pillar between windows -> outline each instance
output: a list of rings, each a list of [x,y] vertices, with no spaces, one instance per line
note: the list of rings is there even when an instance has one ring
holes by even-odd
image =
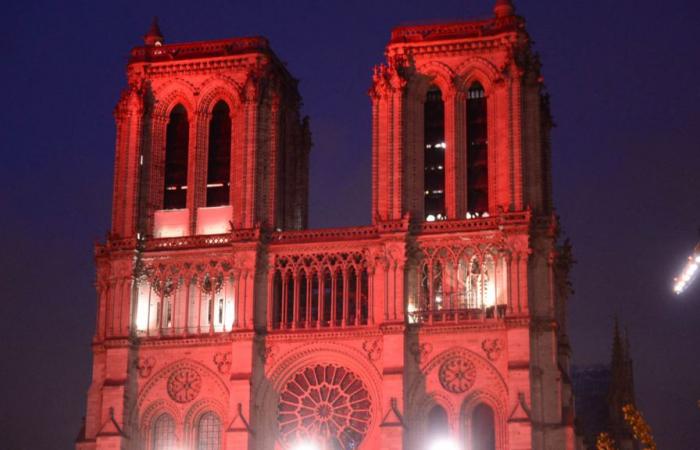
[[[188,178],[188,184],[192,189],[192,205],[190,209],[190,235],[196,234],[196,226],[197,222],[198,208],[206,206],[206,196],[209,138],[209,128],[212,115],[205,111],[199,110],[194,115],[194,125],[195,133],[190,141],[195,143],[191,160],[192,166],[190,170],[192,174],[192,179]]]
[[[165,142],[166,129],[168,121],[168,117],[164,115],[153,115],[152,124],[152,129],[150,147],[148,154],[144,155],[144,174],[147,170],[148,174],[145,180],[145,191],[147,200],[143,206],[144,212],[146,216],[145,227],[143,231],[146,235],[152,235],[153,233],[155,211],[161,209],[164,199],[164,195],[163,188],[164,184]]]
[[[186,207],[189,211],[189,235],[194,235],[196,231],[195,224],[196,206],[195,208],[196,200],[196,171],[198,170],[197,157],[197,146],[199,138],[198,134],[197,123],[198,119],[197,114],[187,109],[189,122],[188,157],[187,192]]]
[[[457,144],[458,123],[456,119],[459,106],[459,101],[456,90],[452,84],[445,91],[443,99],[444,103],[444,120],[445,140],[446,148],[444,149],[445,155],[445,184],[444,205],[446,217],[450,219],[458,218],[459,210],[458,206],[459,184],[458,162],[460,150]]]
[[[465,218],[467,211],[467,125],[466,102],[466,94],[461,90],[455,89],[454,95],[451,102],[451,114],[449,122],[454,128],[451,134],[452,141],[448,143],[448,154],[450,159],[448,165],[450,176],[447,181],[448,195],[448,211],[448,217],[452,219],[461,219]]]

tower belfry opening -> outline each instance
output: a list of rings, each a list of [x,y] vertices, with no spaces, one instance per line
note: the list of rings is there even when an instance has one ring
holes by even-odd
[[[483,87],[476,81],[468,90],[467,111],[467,137],[468,143],[467,166],[467,191],[468,213],[477,214],[488,212],[488,139],[487,103]]]
[[[424,131],[425,153],[424,159],[425,215],[426,220],[444,220],[445,216],[445,156],[446,146],[445,142],[444,105],[440,89],[435,86],[431,86],[426,95],[424,107]]]
[[[229,205],[230,177],[231,147],[231,127],[230,110],[227,104],[220,100],[213,109],[212,116],[209,127],[209,145],[207,171],[206,200],[206,206],[211,207],[216,206]]]

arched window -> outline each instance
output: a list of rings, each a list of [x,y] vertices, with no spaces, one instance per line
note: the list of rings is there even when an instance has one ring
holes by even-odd
[[[186,207],[188,166],[189,124],[186,109],[179,104],[171,111],[168,123],[166,133],[165,171],[164,172],[164,194],[163,209],[178,209]]]
[[[449,435],[450,427],[447,420],[447,412],[443,407],[439,405],[435,405],[428,414],[428,435],[433,436],[445,436]]]
[[[209,140],[208,159],[206,201],[207,207],[225,205],[229,204],[230,174],[231,132],[231,126],[230,111],[228,106],[225,102],[221,101],[215,105],[212,114],[209,130]]]
[[[472,443],[471,450],[495,450],[495,426],[493,410],[486,404],[479,404],[474,410],[472,416],[472,424],[471,437]]]
[[[153,450],[176,450],[175,425],[174,421],[170,415],[166,414],[161,414],[156,420],[154,424],[152,438],[152,446]]]
[[[217,415],[211,412],[206,412],[199,420],[197,428],[197,441],[196,450],[221,450],[221,426],[219,418]]]
[[[469,214],[488,212],[488,137],[487,114],[487,103],[483,87],[477,82],[470,87],[468,92],[467,111],[467,136],[468,142],[467,165],[467,206]]]
[[[427,93],[424,105],[424,188],[425,192],[424,203],[424,213],[427,221],[442,220],[445,216],[445,148],[444,102],[439,88],[432,86]]]

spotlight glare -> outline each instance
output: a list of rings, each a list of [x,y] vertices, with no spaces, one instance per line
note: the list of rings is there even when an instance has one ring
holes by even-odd
[[[457,442],[452,439],[448,438],[439,438],[434,440],[429,447],[429,450],[459,450],[459,446],[458,446]]]
[[[300,441],[302,442],[298,442],[292,446],[291,450],[320,450],[320,448],[315,442],[309,441]]]

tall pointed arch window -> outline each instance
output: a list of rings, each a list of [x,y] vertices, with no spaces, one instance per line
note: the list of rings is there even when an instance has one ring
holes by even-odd
[[[221,423],[219,417],[215,414],[211,412],[206,412],[199,420],[197,427],[197,441],[196,450],[221,450]]]
[[[474,410],[472,416],[472,425],[471,436],[472,444],[470,448],[473,450],[495,450],[496,446],[495,441],[495,424],[493,411],[487,404],[479,404]]]
[[[430,411],[428,415],[428,434],[432,436],[437,436],[444,437],[449,434],[449,426],[447,413],[443,407],[436,405]]]
[[[433,449],[452,448],[447,446],[449,441],[451,443],[448,416],[446,411],[442,406],[436,405],[431,408],[428,414],[427,421],[427,427],[424,439],[425,439],[425,444],[424,448]]]
[[[230,109],[224,101],[219,101],[215,106],[213,110],[209,126],[209,141],[207,175],[206,204],[207,207],[229,205],[230,176],[231,128]]]
[[[468,90],[467,111],[467,137],[468,141],[467,164],[467,209],[470,214],[480,214],[488,211],[488,135],[487,112],[487,103],[484,89],[480,83],[476,82]]]
[[[180,209],[186,207],[187,189],[188,161],[189,133],[189,124],[186,109],[179,103],[170,114],[166,132],[165,172],[164,173],[164,196],[163,209]]]
[[[161,414],[156,420],[153,427],[152,444],[152,450],[176,450],[175,423],[172,417],[167,414]]]
[[[424,207],[425,219],[429,221],[440,220],[445,217],[445,148],[444,103],[440,89],[435,86],[431,86],[426,95],[424,106]]]

